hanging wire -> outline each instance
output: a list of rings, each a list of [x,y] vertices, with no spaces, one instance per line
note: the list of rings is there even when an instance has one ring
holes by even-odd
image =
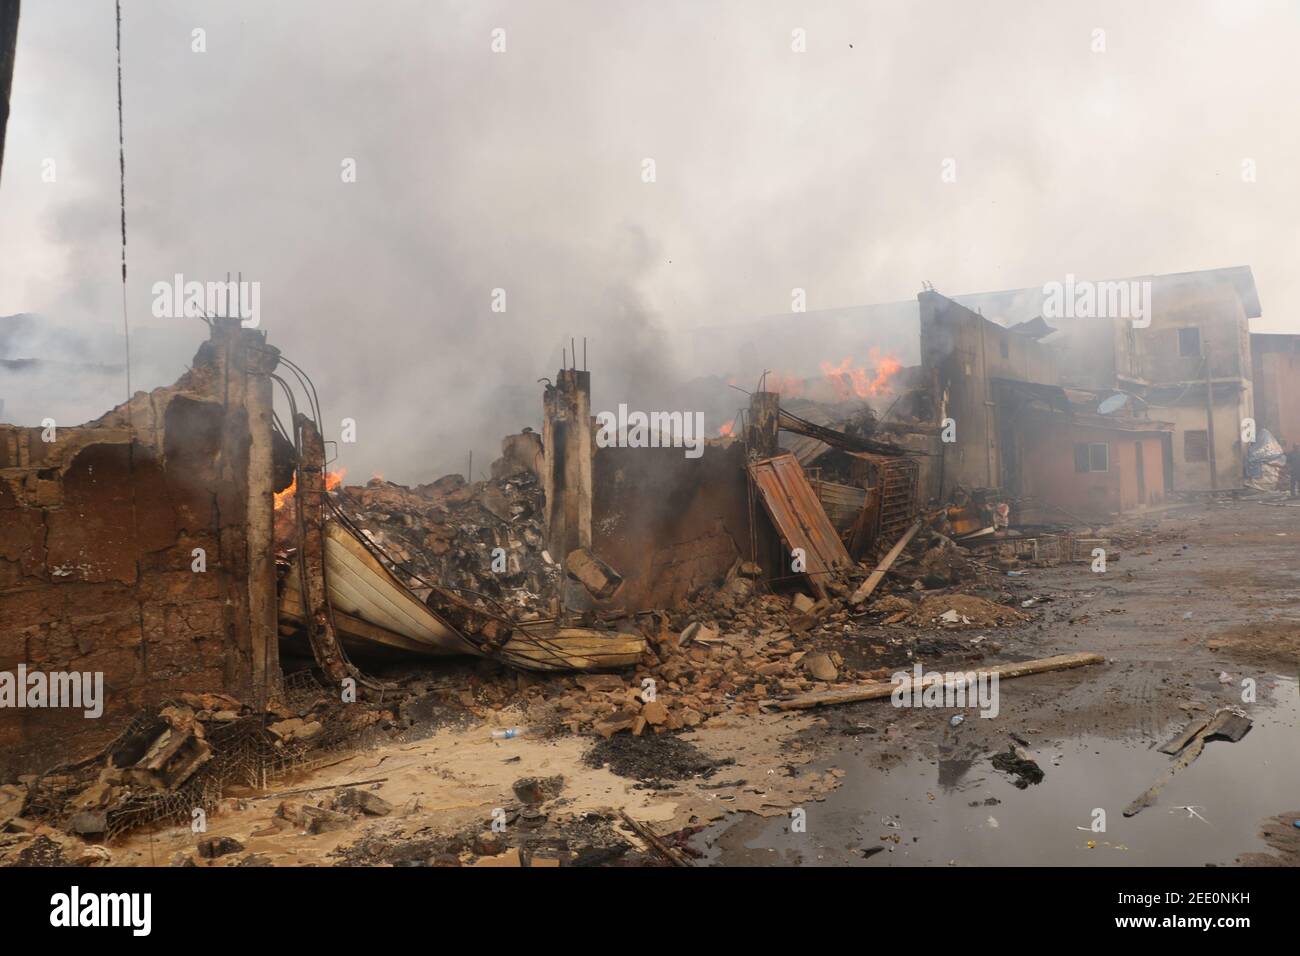
[[[126,256],[127,242],[125,203],[125,177],[123,99],[121,41],[122,14],[121,9],[121,0],[116,0],[116,64],[119,149],[119,183],[121,255],[122,308],[126,358],[126,377],[128,408],[128,428],[130,427],[131,369],[130,336],[127,303],[127,260]]]

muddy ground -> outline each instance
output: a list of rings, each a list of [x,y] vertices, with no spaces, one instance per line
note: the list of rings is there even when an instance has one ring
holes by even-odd
[[[898,709],[879,703],[856,704],[823,713],[828,723],[801,735],[829,747],[816,763],[847,771],[841,787],[807,810],[807,833],[792,833],[790,823],[737,818],[719,822],[697,838],[710,861],[740,863],[981,865],[986,864],[1111,865],[1300,864],[1300,712],[1296,679],[1300,648],[1300,510],[1295,503],[1243,501],[1178,508],[1109,529],[1123,555],[1099,575],[1083,564],[1036,570],[1008,580],[1008,588],[1038,611],[1034,624],[970,635],[1002,645],[998,659],[1026,659],[1067,652],[1094,651],[1109,659],[1105,665],[1008,681],[1001,688],[1001,713],[983,720],[972,711],[954,728],[951,711]],[[1123,810],[1163,774],[1173,759],[1156,750],[1193,718],[1229,705],[1243,708],[1255,725],[1240,742],[1209,742],[1199,759],[1171,779],[1153,805],[1126,819]],[[1018,789],[1016,777],[996,770],[991,758],[1013,744],[1043,770],[1043,781]],[[1242,702],[1243,680],[1255,681],[1256,703]],[[926,667],[947,667],[953,657],[926,660]],[[1105,812],[1105,831],[1093,831],[1098,809]]]
[[[952,710],[894,708],[888,699],[794,713],[724,714],[682,733],[608,738],[564,733],[546,725],[546,708],[510,698],[484,721],[428,701],[409,706],[405,731],[264,791],[231,791],[201,836],[185,826],[135,833],[108,850],[117,865],[667,865],[625,822],[620,812],[652,827],[695,864],[780,865],[1199,864],[1296,865],[1300,857],[1300,709],[1296,682],[1300,627],[1300,503],[1273,499],[1182,506],[1107,529],[1113,549],[1104,574],[1080,563],[987,579],[977,593],[1030,617],[1007,626],[946,628],[871,624],[872,614],[807,640],[858,668],[967,669],[1076,651],[1100,652],[1106,664],[1003,682],[996,718]],[[1127,818],[1122,811],[1165,772],[1173,759],[1156,750],[1194,718],[1230,704],[1250,714],[1254,727],[1240,742],[1208,742],[1199,759],[1170,779],[1152,805]],[[382,815],[339,814],[319,833],[303,823],[302,806],[332,808],[344,786],[376,794],[388,805]],[[225,836],[240,848],[210,860],[195,852],[199,839]],[[493,738],[492,730],[535,728],[511,739]],[[1246,680],[1255,682],[1255,701],[1242,701]]]

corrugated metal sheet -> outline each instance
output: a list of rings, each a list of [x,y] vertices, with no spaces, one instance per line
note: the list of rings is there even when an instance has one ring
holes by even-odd
[[[829,445],[818,439],[781,430],[779,437],[779,444],[780,448],[794,455],[802,467],[807,467],[832,448]]]
[[[806,571],[812,589],[818,598],[826,596],[825,585],[829,573],[851,567],[852,561],[797,460],[789,453],[754,462],[748,467],[768,513],[787,547],[802,549],[806,557]]]
[[[809,481],[833,526],[842,531],[852,526],[864,507],[867,497],[867,492],[864,488],[814,479]]]

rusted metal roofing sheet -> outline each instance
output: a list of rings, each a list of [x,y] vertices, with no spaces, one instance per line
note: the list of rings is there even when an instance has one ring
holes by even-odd
[[[783,540],[791,550],[802,549],[806,557],[805,571],[816,597],[826,597],[825,587],[830,573],[844,570],[852,566],[852,561],[797,460],[791,453],[752,462],[748,468],[768,513]]]

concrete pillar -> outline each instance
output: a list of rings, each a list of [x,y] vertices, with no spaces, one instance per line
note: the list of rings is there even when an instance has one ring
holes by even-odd
[[[750,451],[761,458],[771,457],[778,453],[779,413],[779,393],[760,391],[751,394],[749,408],[749,423],[747,427],[746,443]]]
[[[302,457],[297,473],[298,485],[293,506],[301,511],[303,519],[303,538],[298,541],[300,566],[290,573],[305,571],[306,586],[303,592],[304,614],[308,629],[309,639],[317,663],[330,679],[340,683],[346,678],[358,676],[348,664],[337,639],[329,609],[328,584],[325,568],[325,444],[315,422],[300,411],[296,423],[302,448]]]
[[[548,546],[553,558],[561,562],[574,549],[591,546],[593,433],[590,406],[590,373],[584,370],[561,369],[554,385],[548,385],[544,394],[543,442],[545,461],[543,472]]]
[[[223,522],[223,556],[244,574],[242,583],[233,587],[227,599],[237,658],[227,660],[227,685],[249,695],[248,702],[261,707],[278,695],[280,674],[277,631],[278,617],[273,541],[272,386],[270,374],[279,363],[279,350],[266,345],[264,332],[242,327],[238,318],[214,318],[210,342],[226,410],[223,424],[221,478],[217,505],[232,515],[242,515],[247,530],[241,541],[237,523]]]

